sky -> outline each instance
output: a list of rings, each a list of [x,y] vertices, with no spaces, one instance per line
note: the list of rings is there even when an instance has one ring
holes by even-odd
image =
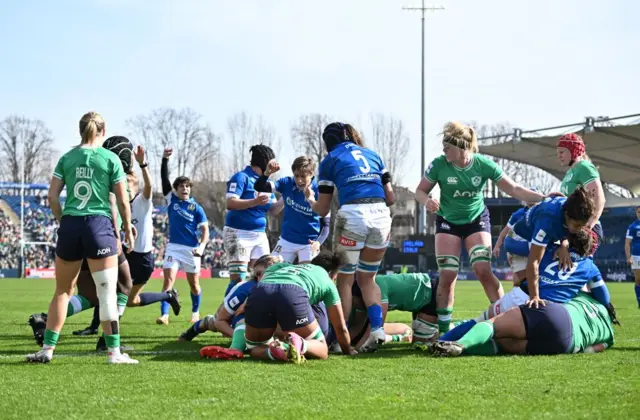
[[[420,180],[420,78],[421,26],[419,13],[402,10],[402,6],[418,6],[421,0],[182,0],[59,0],[3,1],[0,23],[0,119],[15,114],[42,120],[52,131],[59,151],[79,143],[78,120],[88,110],[99,111],[107,121],[108,134],[133,134],[125,123],[128,118],[162,107],[192,107],[218,133],[225,135],[227,118],[239,111],[261,116],[272,124],[283,144],[290,145],[290,126],[301,114],[323,113],[365,129],[370,113],[382,113],[403,120],[411,139],[411,149],[401,184],[414,188]],[[638,53],[640,2],[629,0],[594,1],[590,0],[453,0],[440,2],[447,10],[429,13],[426,22],[426,163],[440,154],[439,132],[447,120],[474,121],[484,124],[507,122],[524,130],[581,121],[586,116],[616,116],[640,112],[640,57]],[[283,148],[280,158],[286,168],[295,156],[291,148]]]

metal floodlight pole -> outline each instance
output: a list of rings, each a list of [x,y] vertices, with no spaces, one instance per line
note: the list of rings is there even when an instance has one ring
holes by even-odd
[[[421,138],[421,166],[421,178],[424,174],[425,170],[425,18],[426,12],[431,11],[444,10],[446,7],[439,5],[425,5],[425,0],[422,0],[421,7],[403,7],[403,10],[416,11],[421,11]],[[426,209],[422,206],[418,204],[417,207],[417,220],[416,233],[421,234],[425,233],[426,213]]]
[[[25,267],[24,256],[25,241],[24,232],[24,205],[25,183],[25,147],[24,142],[22,146],[21,181],[20,193],[21,199],[20,228],[20,261],[19,265],[20,271],[20,278],[23,278],[25,272],[24,265]]]

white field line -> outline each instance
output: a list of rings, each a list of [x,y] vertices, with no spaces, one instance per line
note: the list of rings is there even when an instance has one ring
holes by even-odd
[[[126,353],[133,355],[148,355],[152,356],[157,355],[186,354],[198,354],[198,350],[169,350],[147,351],[137,351],[133,350]],[[101,353],[86,351],[88,352],[62,353],[55,353],[53,358],[76,357],[106,357],[106,353]],[[0,359],[24,359],[26,353],[23,355],[18,354],[6,355],[0,354]],[[634,343],[640,342],[640,338],[633,338],[635,339],[617,340],[615,344]]]

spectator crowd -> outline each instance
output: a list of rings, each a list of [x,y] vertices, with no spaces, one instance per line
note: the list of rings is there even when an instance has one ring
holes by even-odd
[[[55,263],[55,245],[45,245],[49,244],[55,244],[58,224],[51,212],[46,201],[46,197],[40,197],[25,202],[24,221],[25,236],[27,241],[44,243],[25,246],[25,268],[53,268]],[[20,226],[12,221],[9,216],[0,209],[0,269],[14,269],[19,267],[20,249]],[[154,246],[153,253],[156,268],[161,268],[168,237],[168,225],[167,214],[163,212],[154,212],[153,219],[154,233],[153,242]],[[206,248],[202,261],[202,269],[225,269],[227,262],[224,247],[221,238],[213,227],[211,227],[212,236]]]

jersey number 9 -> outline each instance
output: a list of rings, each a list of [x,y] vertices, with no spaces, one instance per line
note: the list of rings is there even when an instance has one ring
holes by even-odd
[[[351,152],[352,155],[356,161],[360,161],[363,163],[364,167],[363,166],[359,166],[360,169],[362,173],[369,173],[371,169],[371,168],[366,158],[362,155],[362,151],[358,150],[355,150]]]
[[[80,181],[75,184],[73,191],[75,197],[81,201],[77,208],[79,211],[85,208],[87,204],[91,197],[93,191],[91,185],[86,181]]]

